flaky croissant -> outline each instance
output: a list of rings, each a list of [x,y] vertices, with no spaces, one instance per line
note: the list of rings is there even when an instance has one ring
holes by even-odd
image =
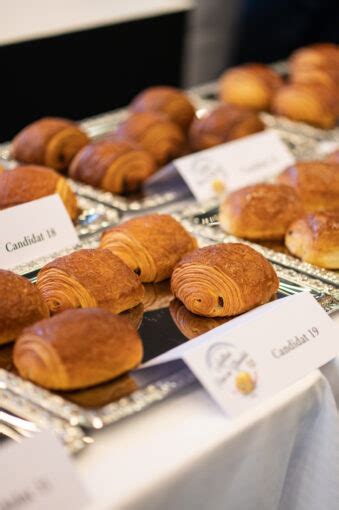
[[[240,314],[269,301],[279,288],[279,282],[272,265],[260,254],[248,246],[239,243],[227,244],[222,243],[195,250],[184,256],[174,269],[171,280],[172,293],[193,313],[207,317],[217,317],[232,316]]]
[[[142,343],[138,334],[129,321],[106,310],[95,308],[90,308],[79,310],[68,310],[54,317],[40,321],[24,330],[14,346],[14,363],[21,376],[34,382],[46,388],[64,390],[68,390],[86,387],[104,382],[119,376],[136,367],[141,361],[143,353]]]
[[[103,140],[85,146],[74,158],[69,170],[69,176],[74,179],[85,183],[114,193],[121,194],[133,192],[139,190],[143,182],[156,171],[157,167],[154,159],[150,153],[126,141],[120,140]]]
[[[186,149],[186,138],[184,133],[178,125],[171,121],[164,115],[154,112],[139,112],[133,114],[119,126],[114,136],[125,140],[129,140],[138,144],[151,153],[160,167],[169,161],[183,154]]]
[[[196,151],[206,149],[233,140],[255,133],[264,129],[264,126],[256,113],[238,106],[228,104],[224,104],[216,108],[202,117],[193,121],[189,131],[189,142],[191,149]]]
[[[317,83],[311,83],[307,84],[301,83],[291,83],[280,88],[274,97],[272,103],[272,111],[277,114],[287,117],[293,120],[305,122],[324,129],[328,129],[334,127],[336,123],[336,96],[328,87],[324,87]]]
[[[37,286],[49,309],[52,314],[57,313],[69,308],[102,307],[114,313],[118,313],[134,307],[143,301],[144,293],[143,287],[138,278],[121,259],[112,254],[109,250],[95,249],[83,249],[67,255],[60,257],[49,263],[40,270],[37,280]]]
[[[285,242],[290,252],[305,261],[318,266],[330,269],[339,269],[339,211],[334,212],[324,211],[325,212],[309,213],[291,224],[286,234]]]
[[[269,110],[271,101],[276,91],[282,86],[283,82],[279,74],[264,64],[254,63],[250,63],[235,67],[224,72],[219,81],[219,93],[220,99],[224,102],[233,104],[255,110]]]
[[[302,201],[303,206],[306,211],[311,211],[334,210],[339,209],[339,165],[334,163],[329,163],[322,161],[302,161],[294,164],[283,171],[277,178],[277,182],[283,184],[293,187],[300,197]]]
[[[0,176],[0,209],[3,209],[35,200],[55,193],[59,194],[72,220],[76,220],[79,214],[76,197],[65,178],[53,170],[45,167],[29,165],[27,166],[21,166],[9,171],[3,172]]]
[[[229,319],[222,317],[204,317],[191,313],[177,298],[171,301],[169,308],[171,316],[176,325],[183,335],[188,339],[192,339],[203,334],[228,321]]]
[[[21,332],[23,328],[45,317],[49,317],[49,311],[41,296],[37,287],[25,278],[9,271],[0,269],[0,345],[16,339]]]
[[[141,282],[158,282],[170,277],[175,265],[183,255],[196,247],[196,241],[173,217],[166,215],[151,214],[129,220],[117,226],[109,228],[102,234],[100,246],[109,250],[124,261],[140,278]]]
[[[138,94],[131,103],[130,107],[132,111],[137,112],[152,111],[166,114],[170,120],[179,125],[183,130],[187,130],[195,115],[195,110],[192,104],[186,95],[178,89],[168,86],[154,86],[146,89]]]
[[[221,205],[219,217],[221,227],[227,232],[236,236],[247,239],[264,240],[283,240],[289,224],[302,215],[303,211],[301,199],[295,190],[289,186],[281,184],[275,184],[263,183],[247,186],[239,189],[229,194]]]
[[[66,119],[47,117],[32,123],[17,134],[12,143],[12,157],[23,163],[30,164],[44,165],[60,171],[66,170],[72,159],[79,150],[89,142],[87,135],[73,122]]]

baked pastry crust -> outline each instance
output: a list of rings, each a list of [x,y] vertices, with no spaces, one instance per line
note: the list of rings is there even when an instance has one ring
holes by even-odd
[[[2,296],[0,310],[0,344],[7,343],[17,338],[23,328],[45,317],[49,317],[49,311],[41,296],[37,287],[25,278],[9,271],[0,269],[0,292]]]
[[[144,287],[145,292],[143,304],[144,304],[144,312],[149,311],[156,310],[164,308],[168,308],[169,304],[173,299],[173,295],[171,291],[170,284],[170,280],[164,280],[164,281],[152,284],[152,283],[145,284]]]
[[[285,116],[293,120],[305,122],[324,129],[328,129],[334,127],[336,123],[336,112],[337,108],[336,101],[336,94],[329,88],[318,83],[291,83],[280,88],[275,95],[272,102],[272,111],[279,115]]]
[[[78,153],[73,160],[69,170],[69,176],[74,179],[105,190],[114,193],[121,194],[133,192],[139,190],[143,182],[156,171],[157,167],[154,159],[150,153],[141,148],[136,147],[132,144],[126,141],[120,140],[103,140],[85,146]]]
[[[163,113],[167,115],[171,121],[177,124],[185,131],[187,130],[193,119],[195,114],[195,109],[185,93],[176,88],[168,86],[154,86],[146,89],[138,94],[131,103],[130,107],[132,111],[137,112],[151,111]]]
[[[176,157],[180,156],[185,152],[187,144],[185,135],[181,128],[176,124],[169,120],[167,116],[154,112],[138,112],[133,114],[119,126],[114,136],[137,143],[152,154],[160,167]]]
[[[89,142],[88,136],[73,122],[66,119],[50,117],[46,117],[32,123],[19,132],[14,139],[12,145],[12,154],[15,159],[23,163],[42,165],[48,166],[60,171],[66,170],[72,159],[79,150]]]
[[[143,350],[141,339],[136,331],[127,319],[113,314],[106,310],[95,308],[76,310],[68,310],[56,316],[41,321],[25,329],[17,341],[14,348],[14,363],[21,376],[49,389],[69,390],[86,387],[104,382],[119,376],[134,368],[141,362]]]
[[[222,243],[195,250],[183,257],[174,270],[171,281],[172,293],[193,313],[207,317],[217,317],[232,316],[240,314],[269,301],[279,288],[279,281],[272,265],[260,254],[248,246],[240,243],[232,243],[226,244]]]
[[[203,117],[193,120],[189,132],[189,143],[192,150],[202,150],[261,131],[264,129],[264,125],[256,113],[238,106],[227,104],[219,106]]]
[[[293,74],[297,69],[324,68],[339,68],[339,46],[332,43],[318,43],[300,48],[292,53],[289,59],[289,66]]]
[[[301,198],[303,206],[306,211],[311,211],[332,210],[339,209],[339,165],[322,161],[307,161],[299,162],[285,169],[277,178],[277,182],[281,184],[285,184],[294,188]]]
[[[183,226],[170,215],[151,214],[132,219],[106,230],[101,237],[100,246],[109,250],[124,261],[140,278],[141,282],[159,282],[170,277],[175,265],[183,255],[197,247],[196,240],[185,230]]]
[[[283,85],[283,81],[279,74],[264,64],[254,63],[248,63],[225,71],[219,81],[219,96],[222,101],[255,110],[269,110],[272,98],[276,91]]]
[[[221,227],[229,233],[246,239],[265,240],[279,240],[284,238],[287,229],[291,222],[302,215],[303,211],[301,200],[299,196],[294,189],[289,186],[282,184],[274,184],[262,183],[244,187],[233,192],[228,195],[220,207],[219,219]]]
[[[10,171],[3,172],[0,176],[0,210],[35,200],[55,193],[59,194],[72,220],[75,221],[79,214],[76,197],[65,178],[50,168],[32,165],[18,167]]]
[[[338,149],[334,151],[325,158],[325,161],[329,163],[339,164],[339,149]]]
[[[136,306],[143,301],[144,293],[143,287],[138,278],[127,266],[123,261],[108,250],[98,249],[83,249],[58,258],[44,266],[38,274],[37,285],[52,315],[61,312],[69,308],[76,308],[99,307],[104,308],[114,313],[118,313]]]

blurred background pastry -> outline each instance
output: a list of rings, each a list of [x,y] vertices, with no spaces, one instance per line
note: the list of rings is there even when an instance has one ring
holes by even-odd
[[[134,142],[138,144],[153,155],[158,165],[162,166],[171,160],[184,154],[187,149],[187,143],[185,134],[178,124],[171,121],[166,115],[151,111],[137,112],[129,116],[125,121],[121,123],[113,137],[117,137],[125,140]]]
[[[0,269],[0,344],[2,344],[15,340],[21,332],[23,328],[45,317],[49,317],[49,311],[37,287],[30,282],[29,280],[10,271]]]
[[[141,282],[159,282],[170,277],[175,265],[184,254],[194,249],[197,245],[196,240],[185,230],[183,226],[170,215],[152,214],[131,219],[119,225],[108,229],[101,235],[100,246],[109,250],[115,255],[121,258],[140,278]]]
[[[144,288],[145,292],[143,303],[145,312],[150,311],[157,310],[163,308],[168,308],[169,304],[173,299],[173,295],[171,291],[170,285],[170,281],[169,279],[156,283],[149,283],[144,284]]]
[[[12,157],[21,163],[43,165],[48,166],[60,171],[65,171],[68,167],[73,158],[78,151],[89,142],[88,136],[79,128],[77,124],[66,119],[47,117],[31,123],[16,135],[12,144]]]
[[[273,267],[263,256],[253,249],[246,245],[238,243],[222,243],[194,250],[185,255],[175,267],[171,280],[172,293],[193,313],[207,317],[221,317],[238,315],[270,300],[279,287],[279,282]]]
[[[85,146],[78,153],[73,160],[69,170],[69,176],[74,179],[110,192],[120,194],[124,194],[138,191],[145,180],[156,171],[157,167],[156,163],[150,152],[136,146],[129,142],[121,140],[102,140]]]
[[[121,316],[127,318],[135,329],[138,330],[142,322],[143,317],[144,313],[144,307],[143,303],[141,303],[136,306],[120,313]]]
[[[219,106],[199,119],[194,119],[189,130],[189,142],[191,149],[196,151],[210,148],[217,145],[243,137],[264,130],[264,125],[256,113],[238,106],[229,104],[225,104]]]
[[[177,124],[186,132],[195,115],[195,108],[185,93],[175,87],[165,86],[154,86],[146,89],[138,94],[133,100],[130,105],[130,109],[135,112],[143,112],[152,111],[166,114],[170,120]]]
[[[339,166],[339,148],[328,155],[325,159],[326,162],[338,164]]]
[[[285,242],[290,252],[304,261],[328,269],[339,269],[339,210],[335,212],[326,211],[314,213],[309,213],[291,224],[286,234]]]
[[[55,193],[59,194],[72,220],[76,220],[79,214],[76,197],[65,178],[50,168],[32,165],[21,166],[9,171],[4,172],[0,174],[0,209],[3,209],[35,200]]]
[[[98,249],[83,249],[64,256],[60,257],[44,266],[38,273],[37,286],[51,313],[58,313],[70,308],[102,307],[114,313],[118,313],[136,306],[143,301],[144,291],[139,279],[135,274],[123,261],[108,250]]]
[[[296,163],[283,171],[277,178],[278,183],[287,185],[293,187],[300,197],[304,208],[307,211],[334,210],[339,209],[339,165],[337,164],[320,161],[306,161]]]
[[[227,232],[233,235],[247,239],[260,240],[282,240],[290,223],[303,214],[301,199],[295,190],[289,186],[282,184],[261,183],[244,187],[229,194],[221,205],[219,216],[221,227]]]
[[[240,66],[231,68],[225,71],[219,80],[219,96],[222,101],[255,110],[269,110],[274,93],[282,86],[283,81],[279,74],[264,64],[256,63],[248,63]]]
[[[88,308],[77,310],[68,310],[54,317],[40,321],[24,330],[16,342],[13,355],[14,363],[21,377],[28,379],[46,388],[64,390],[68,390],[86,387],[104,382],[119,376],[134,368],[142,361],[143,349],[141,338],[127,319],[113,314],[109,311],[96,308]]]
[[[298,69],[338,69],[339,65],[339,47],[337,44],[329,43],[319,43],[299,48],[292,53],[289,58],[289,64],[290,72],[293,73]]]

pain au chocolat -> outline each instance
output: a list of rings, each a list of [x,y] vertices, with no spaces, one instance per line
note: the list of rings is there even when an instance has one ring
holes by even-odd
[[[102,234],[100,246],[109,250],[116,256],[123,260],[125,264],[139,276],[142,282],[159,282],[170,277],[175,265],[183,255],[197,247],[196,240],[174,218],[169,215],[150,214],[129,220],[117,226],[109,228]]]
[[[72,159],[79,150],[89,142],[87,135],[73,122],[66,119],[50,117],[46,117],[32,123],[19,132],[14,139],[12,145],[12,156],[18,161],[28,164],[44,165],[60,171],[66,170]]]
[[[232,316],[240,314],[269,301],[279,288],[279,281],[272,265],[260,254],[248,246],[240,243],[232,243],[226,244],[222,243],[195,250],[184,256],[174,269],[171,280],[172,293],[193,313],[207,317],[217,317]]]
[[[68,310],[54,317],[40,321],[24,330],[16,342],[14,350],[14,364],[22,377],[49,389],[70,390],[92,386],[109,380],[119,376],[136,367],[141,361],[143,353],[142,343],[138,334],[129,321],[106,310],[94,308],[75,310]]]
[[[189,132],[189,142],[191,149],[196,151],[210,148],[217,145],[243,137],[263,130],[264,126],[256,113],[238,106],[227,104],[219,106],[204,116],[193,120]]]
[[[302,215],[303,211],[301,200],[299,196],[295,190],[289,186],[282,184],[276,184],[262,183],[244,187],[229,194],[221,205],[219,214],[221,227],[229,233],[233,235],[247,239],[262,240],[283,240],[288,227],[294,220]]]
[[[72,220],[76,220],[79,214],[76,197],[65,178],[50,168],[32,165],[18,167],[12,170],[3,172],[0,176],[0,209],[3,209],[35,200],[53,194],[58,193],[65,206]]]
[[[323,212],[309,213],[291,224],[286,234],[285,243],[290,252],[304,261],[328,269],[339,269],[339,211],[334,212],[324,211]]]
[[[193,119],[195,114],[195,110],[192,104],[184,92],[176,88],[168,86],[154,86],[146,89],[138,94],[131,103],[130,109],[135,112],[153,111],[162,113],[167,115],[169,119],[180,126],[186,132]]]
[[[0,314],[0,344],[4,344],[13,340],[20,334],[23,328],[45,317],[49,317],[49,311],[41,296],[37,287],[25,278],[9,271],[0,269],[0,295],[1,299]]]
[[[76,308],[99,307],[104,308],[114,313],[118,313],[134,307],[143,301],[144,291],[139,279],[123,261],[108,250],[98,249],[83,249],[58,258],[44,266],[39,272],[37,280],[37,286],[51,313],[54,314],[70,308]]]
[[[219,96],[222,101],[255,110],[269,110],[271,101],[275,93],[283,84],[282,78],[273,70],[264,64],[254,63],[250,63],[235,67],[224,72],[219,81]]]
[[[69,176],[74,179],[113,193],[122,194],[133,192],[139,190],[143,182],[156,171],[157,167],[154,159],[150,153],[126,141],[120,140],[103,140],[87,145],[79,151],[73,160],[69,170]]]
[[[277,178],[277,182],[281,184],[285,184],[294,188],[301,198],[304,209],[308,211],[334,210],[339,209],[339,165],[322,161],[306,161],[296,163],[283,171]]]
[[[131,141],[136,143],[152,154],[159,166],[162,166],[174,158],[182,155],[186,149],[186,136],[181,128],[166,116],[156,112],[146,111],[148,112],[138,112],[134,113],[123,122],[118,128],[114,136],[120,139]]]

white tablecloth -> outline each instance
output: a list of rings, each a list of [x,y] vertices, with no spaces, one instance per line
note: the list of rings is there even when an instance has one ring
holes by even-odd
[[[234,421],[228,420],[200,386],[196,385],[183,391],[143,413],[95,434],[95,443],[82,453],[75,461],[79,473],[93,498],[93,510],[115,509],[162,510],[221,510],[337,510],[339,497],[339,433],[337,410],[329,382],[319,371],[315,371],[282,392],[273,399]]]

